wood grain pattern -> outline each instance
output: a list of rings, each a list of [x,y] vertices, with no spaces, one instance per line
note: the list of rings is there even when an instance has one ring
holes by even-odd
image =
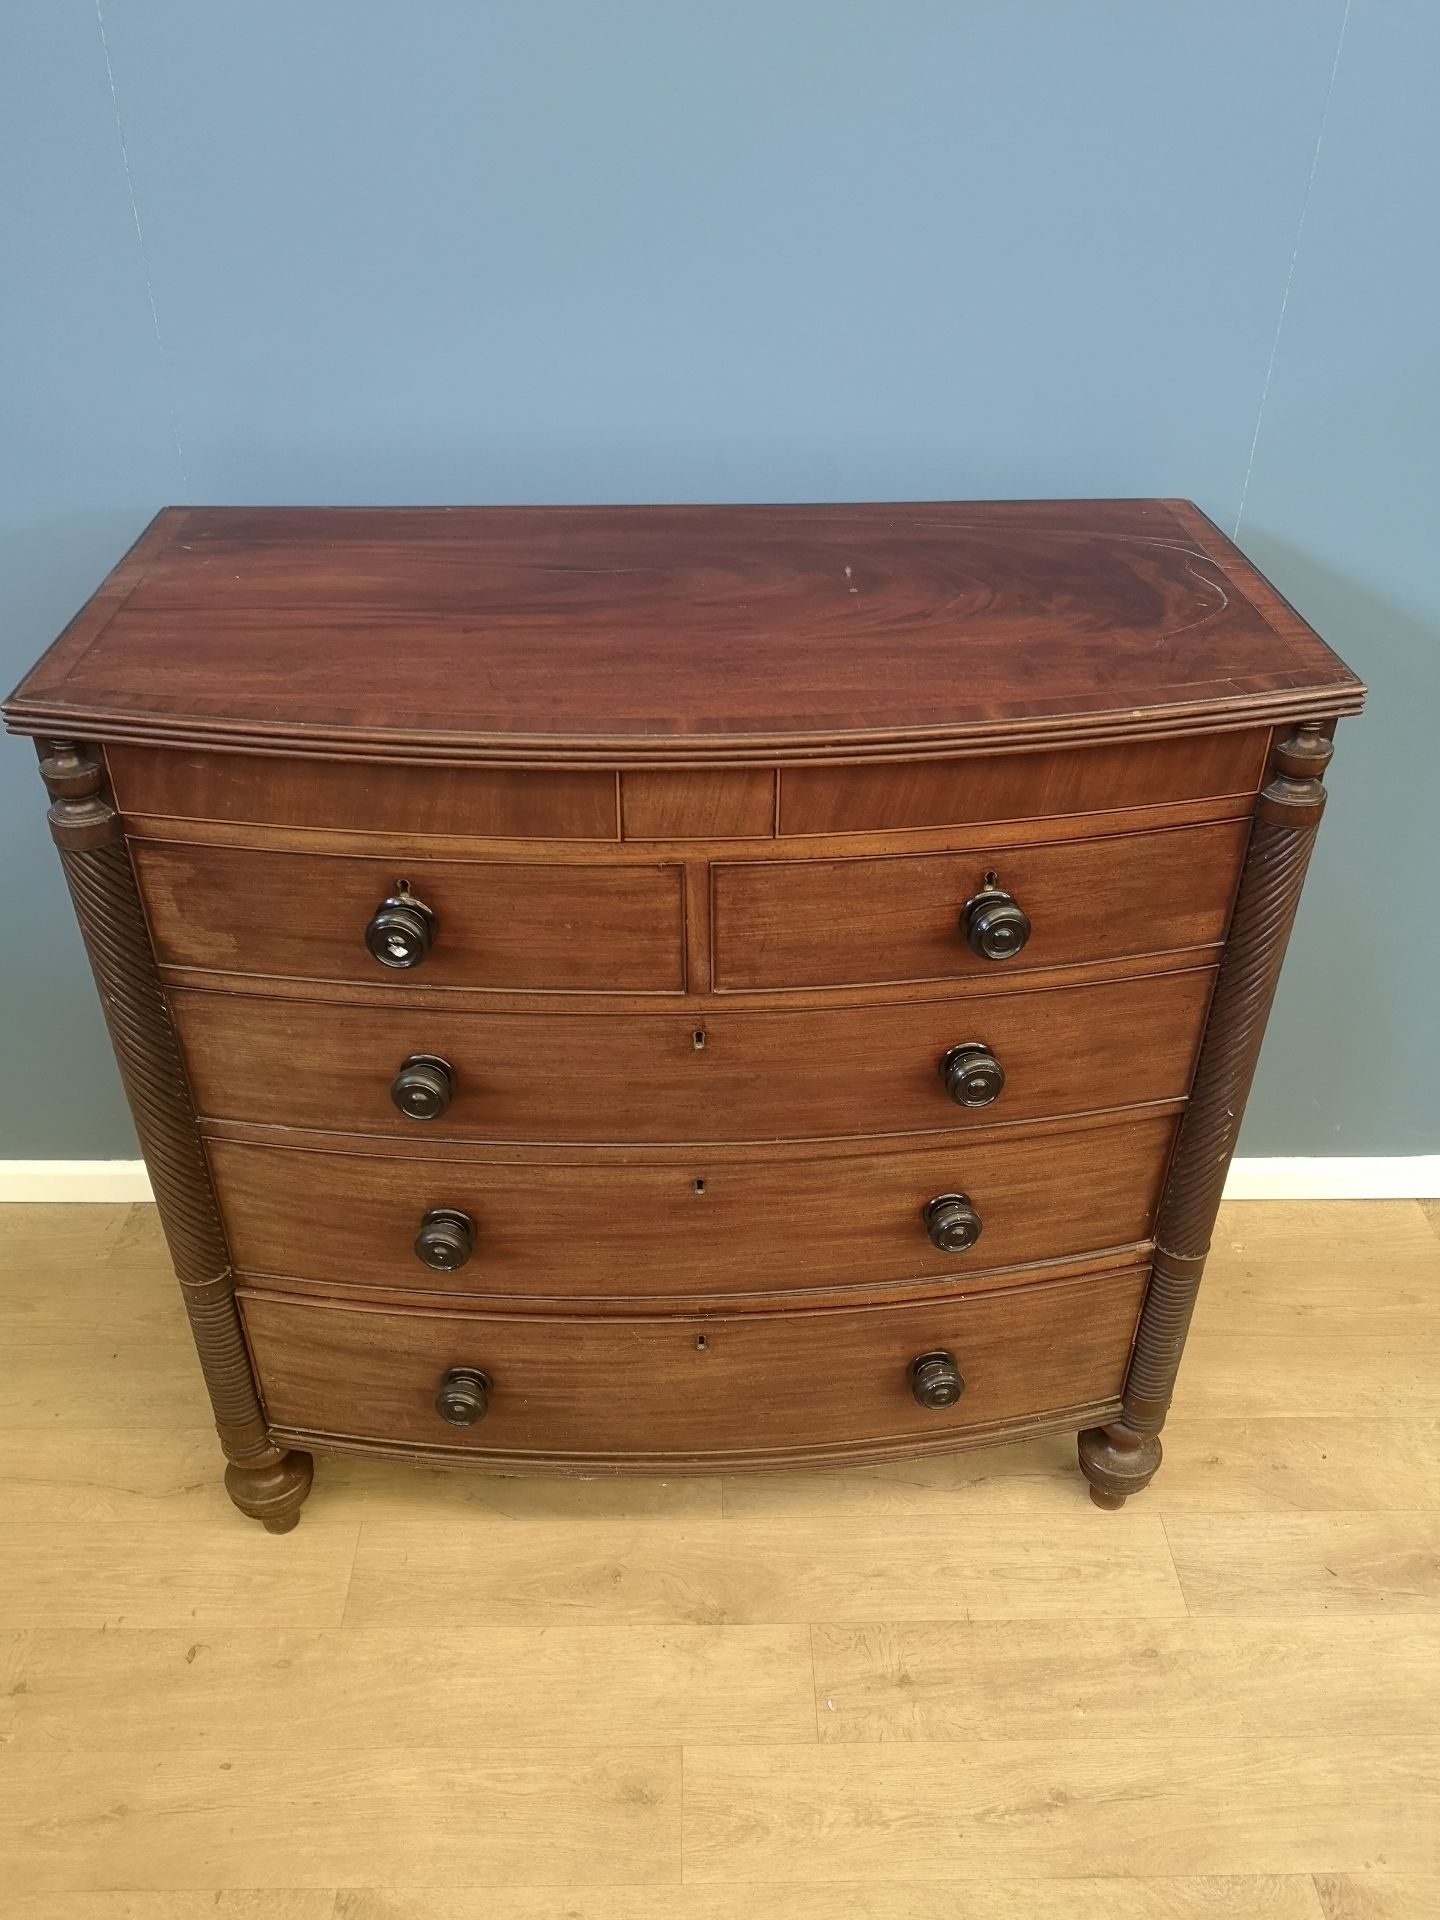
[[[606,1456],[728,1455],[825,1448],[910,1435],[938,1438],[976,1426],[1113,1399],[1118,1396],[1145,1281],[1144,1270],[915,1306],[737,1317],[591,1320],[372,1310],[245,1292],[245,1326],[274,1426],[552,1460],[602,1461]],[[435,1393],[448,1367],[478,1367],[495,1383],[490,1410],[476,1427],[452,1428],[434,1410]],[[953,1352],[967,1383],[960,1404],[940,1411],[919,1406],[911,1393],[906,1369],[915,1356],[939,1348]]]
[[[1346,1330],[1333,1335],[1318,1330],[1299,1340],[1293,1333],[1253,1335],[1239,1329],[1224,1334],[1192,1332],[1186,1352],[1197,1358],[1196,1367],[1181,1369],[1174,1402],[1175,1412],[1192,1420],[1223,1421],[1264,1405],[1313,1418],[1440,1419],[1440,1336],[1393,1331],[1375,1335]]]
[[[786,768],[780,776],[778,825],[781,836],[903,830],[942,825],[1014,821],[1255,792],[1259,784],[1269,743],[1267,729],[1249,729],[1241,732],[1095,747],[865,766]]]
[[[406,1139],[549,1142],[768,1140],[946,1131],[1183,1098],[1213,984],[1213,969],[1197,969],[1089,987],[822,1011],[645,1015],[481,1014],[251,998],[180,989],[169,996],[197,1108],[203,1116],[291,1127],[392,1134]],[[1007,1080],[998,1101],[984,1109],[963,1109],[947,1097],[937,1066],[949,1046],[983,1040],[1002,1062]],[[417,1053],[437,1054],[453,1067],[455,1091],[446,1114],[421,1124],[398,1111],[389,1086],[405,1058]]]
[[[620,779],[623,835],[626,840],[718,840],[769,837],[775,832],[776,774],[771,768],[699,771],[625,770]]]
[[[147,537],[143,565],[123,566],[123,596],[81,615],[5,706],[11,727],[213,745],[294,742],[362,754],[383,735],[390,756],[669,763],[905,747],[920,751],[994,739],[1112,738],[1151,723],[1197,725],[1358,708],[1360,685],[1205,518],[1185,503],[1080,501],[752,507],[172,510]]]
[[[380,858],[323,857],[157,842],[136,842],[132,848],[159,959],[167,965],[386,984],[399,996],[413,978],[409,971],[388,974],[365,949],[365,929],[373,913],[403,877],[438,917],[439,931],[430,955],[412,974],[419,985],[619,992],[678,992],[685,986],[681,870],[678,865],[569,865],[562,870],[510,862],[414,861],[402,872]]]
[[[406,766],[358,766],[339,761],[112,746],[106,758],[118,806],[126,814],[245,824],[303,824],[316,829],[531,839],[614,841],[619,835],[616,780],[611,773]]]
[[[816,1727],[810,1637],[805,1627],[615,1626],[591,1619],[537,1636],[529,1626],[493,1626],[480,1636],[468,1628],[307,1628],[257,1621],[204,1631],[112,1634],[42,1631],[29,1645],[13,1738],[24,1751],[44,1753],[95,1745],[143,1753],[267,1748],[280,1724],[298,1748],[428,1748],[445,1725],[483,1724],[489,1749],[810,1740]]]
[[[886,1886],[748,1886],[743,1897],[747,1920],[1326,1920],[1309,1875],[1034,1881],[952,1881],[942,1885],[899,1881]],[[551,1889],[486,1886],[400,1887],[191,1893],[66,1894],[66,1920],[559,1920]],[[734,1920],[736,1897],[727,1887],[664,1886],[566,1889],[562,1920]],[[1432,1907],[1345,1908],[1338,1920],[1431,1920]],[[52,1896],[16,1896],[6,1920],[53,1920]]]
[[[168,1514],[145,1522],[132,1516],[108,1523],[88,1517],[46,1527],[44,1554],[34,1553],[34,1521],[0,1525],[0,1628],[43,1621],[49,1626],[94,1629],[167,1627],[189,1629],[259,1617],[296,1625],[340,1624],[357,1537],[359,1513],[319,1515],[282,1545],[254,1529],[239,1526],[215,1479],[209,1511]]]
[[[251,1275],[290,1275],[353,1289],[366,1286],[515,1298],[661,1299],[700,1293],[754,1295],[843,1284],[875,1286],[933,1276],[955,1283],[1020,1264],[1130,1245],[1147,1237],[1168,1155],[1174,1119],[1163,1111],[1087,1129],[896,1152],[786,1159],[760,1149],[723,1162],[669,1157],[647,1163],[638,1149],[626,1165],[580,1158],[520,1161],[303,1152],[212,1139],[210,1157],[238,1268]],[[476,1223],[476,1248],[469,1262],[448,1275],[418,1260],[412,1245],[425,1212],[436,1207],[459,1208]],[[922,1210],[932,1196],[967,1193],[982,1217],[982,1237],[965,1253],[941,1253],[929,1241]]]
[[[67,1891],[63,1901],[67,1920],[334,1920],[337,1895],[331,1888],[306,1889],[220,1890],[199,1892],[139,1890],[115,1892]],[[11,1894],[7,1920],[54,1920],[55,1896],[47,1892],[38,1894]]]
[[[1309,1513],[1290,1515],[1180,1515],[1171,1518],[1166,1529],[1190,1610],[1198,1614],[1440,1614],[1440,1518],[1433,1511],[1419,1514]]]
[[[1068,1880],[980,1880],[954,1877],[942,1882],[900,1879],[883,1884],[746,1884],[739,1900],[734,1887],[688,1885],[660,1890],[602,1889],[567,1895],[563,1920],[732,1920],[742,1899],[747,1920],[1325,1920],[1309,1875]],[[550,1897],[540,1891],[455,1888],[441,1890],[340,1890],[334,1920],[557,1920]],[[1380,1908],[1338,1912],[1336,1920],[1430,1920],[1435,1908]],[[209,1920],[209,1916],[146,1912],[121,1915],[79,1913],[76,1920]]]
[[[420,1884],[492,1879],[560,1887],[578,1881],[664,1883],[678,1878],[680,1754],[678,1748],[589,1748],[455,1752],[446,1746],[392,1751],[371,1747],[362,1754],[288,1750],[278,1733],[265,1749],[218,1754],[150,1754],[133,1775],[120,1816],[105,1755],[0,1753],[0,1847],[15,1863],[14,1890],[61,1892],[93,1885],[182,1889],[198,1883],[240,1885],[255,1877],[259,1860],[273,1880],[302,1887],[380,1881],[388,1873]],[[309,1810],[304,1824],[293,1818],[297,1804]]]
[[[1055,847],[995,847],[985,855],[894,855],[878,859],[718,862],[712,867],[714,983],[719,990],[739,991],[998,975],[1009,967],[1033,969],[1144,953],[1208,947],[1223,939],[1248,832],[1244,821],[1151,834],[1125,835]],[[973,954],[957,926],[964,903],[980,890],[988,870],[1017,898],[1031,919],[1033,932],[1018,961],[996,964]]]
[[[1114,1528],[1098,1526],[1088,1509],[1048,1514],[1042,1527],[1021,1514],[975,1516],[954,1505],[922,1527],[898,1527],[886,1516],[784,1514],[658,1528],[647,1519],[566,1522],[563,1553],[557,1551],[555,1527],[533,1520],[448,1535],[443,1555],[436,1553],[434,1519],[385,1515],[363,1529],[346,1612],[346,1627],[516,1624],[537,1632],[598,1612],[608,1620],[724,1626],[891,1620],[1059,1619],[1104,1612],[1121,1590],[1131,1619],[1183,1619],[1185,1610],[1159,1519],[1138,1512]]]
[[[1440,1875],[1411,1875],[1378,1872],[1350,1874],[1317,1874],[1314,1878],[1324,1920],[1427,1920],[1440,1910]]]
[[[1440,1420],[1331,1415],[1326,1417],[1247,1418],[1236,1412],[1217,1419],[1172,1419],[1166,1424],[1165,1507],[1168,1513],[1351,1511],[1360,1503],[1368,1511],[1420,1512],[1440,1508]]]
[[[1282,1207],[1234,1201],[1222,1207],[1192,1327],[1195,1335],[1245,1327],[1261,1338],[1299,1335],[1333,1337],[1350,1331],[1361,1337],[1440,1338],[1440,1290],[1430,1275],[1440,1272],[1440,1250],[1416,1201],[1289,1201]]]
[[[1440,1665],[1440,1622],[1433,1619],[1331,1618],[1281,1621],[1268,1616],[1255,1621],[1211,1618],[1141,1623],[1104,1617],[1040,1623],[982,1622],[840,1627],[819,1624],[812,1630],[820,1739],[829,1742],[903,1741],[972,1744],[991,1738],[998,1723],[1016,1739],[1128,1743],[1164,1728],[1175,1738],[1205,1738],[1223,1724],[1235,1739],[1440,1736],[1440,1696],[1432,1683]]]
[[[1241,1749],[1220,1735],[1108,1747],[1100,1765],[1094,1741],[987,1741],[982,1745],[688,1749],[685,1770],[685,1872],[692,1881],[875,1880],[892,1876],[898,1832],[913,1877],[1171,1874],[1364,1870],[1380,1852],[1396,1871],[1435,1871],[1440,1849],[1440,1748],[1433,1742],[1263,1739]],[[1418,1823],[1404,1828],[1394,1820],[1397,1803],[1416,1808]]]

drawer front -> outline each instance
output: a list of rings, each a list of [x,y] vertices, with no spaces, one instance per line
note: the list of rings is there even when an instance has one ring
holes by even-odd
[[[209,1152],[235,1262],[242,1271],[336,1284],[505,1297],[659,1298],[752,1293],[950,1277],[1134,1244],[1148,1237],[1175,1121],[1168,1114],[1086,1128],[909,1152],[798,1158],[757,1151],[716,1163],[526,1163],[315,1152],[211,1140]],[[453,1271],[436,1271],[413,1248],[428,1213],[454,1209],[474,1224],[474,1251]],[[944,1251],[932,1244],[923,1211],[930,1200],[953,1193],[965,1194],[982,1220],[979,1240],[965,1252]]]
[[[368,832],[536,839],[616,840],[619,833],[616,781],[612,773],[469,767],[453,768],[114,746],[107,749],[107,765],[117,801],[125,813],[206,821]]]
[[[681,1015],[547,1015],[454,1013],[273,1000],[181,989],[170,995],[198,1109],[204,1117],[297,1127],[400,1135],[408,1139],[549,1142],[745,1141],[927,1131],[1054,1116],[1184,1097],[1210,994],[1214,970],[1202,969],[1082,987],[828,1011],[707,1013],[702,1024]],[[987,1047],[1004,1071],[1004,1084],[989,1105],[966,1107],[948,1096],[939,1065],[951,1049],[970,1042]],[[413,1056],[431,1056],[447,1067],[448,1106],[419,1121],[399,1109],[406,1085],[391,1094],[401,1070]]]
[[[139,840],[131,844],[161,964],[270,976],[370,983],[435,987],[676,993],[684,988],[683,869],[675,863],[628,865],[428,861],[398,864],[380,858],[325,856]],[[368,951],[365,931],[377,909],[404,883],[435,916],[434,940],[421,964],[400,970],[383,965]]]
[[[286,1429],[552,1460],[739,1457],[929,1437],[1112,1401],[1119,1396],[1147,1270],[1130,1270],[965,1299],[863,1310],[618,1320],[370,1309],[242,1292],[244,1317],[269,1421]],[[473,1426],[453,1426],[435,1410],[436,1392],[453,1368],[474,1369],[491,1383],[485,1412]],[[910,1362],[931,1351],[951,1354],[965,1386],[957,1402],[941,1409],[918,1405],[909,1381]]]
[[[1251,823],[1237,822],[1040,846],[996,848],[988,854],[889,855],[871,858],[716,863],[712,868],[714,985],[720,991],[838,986],[987,975],[1204,947],[1222,940]],[[1020,904],[1032,924],[1028,943],[1005,961],[987,960],[972,951],[960,926],[961,909],[983,888],[987,871]]]
[[[1069,749],[857,766],[785,767],[780,774],[779,830],[785,836],[862,832],[1033,819],[1248,794],[1257,790],[1268,754],[1269,732],[1264,728],[1206,736]]]

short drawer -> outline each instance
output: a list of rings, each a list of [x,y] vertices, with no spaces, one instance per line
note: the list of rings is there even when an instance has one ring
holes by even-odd
[[[161,841],[136,841],[132,850],[159,957],[163,965],[293,978],[421,986],[576,991],[678,992],[684,988],[683,869],[677,864],[544,864],[425,860],[404,867],[380,858],[301,854]],[[433,938],[423,960],[409,967],[388,967],[367,947],[367,928],[386,901],[413,895],[434,917]]]
[[[356,1155],[210,1140],[209,1153],[235,1263],[242,1271],[354,1287],[457,1292],[490,1297],[654,1298],[775,1291],[958,1276],[1130,1245],[1147,1239],[1171,1141],[1173,1116],[1149,1114],[1096,1126],[911,1151],[803,1156],[794,1149],[730,1153],[713,1162],[638,1151],[619,1162]],[[440,1271],[417,1255],[415,1242],[429,1214],[454,1212],[472,1223],[473,1242],[462,1262]],[[930,1200],[963,1193],[980,1217],[980,1238],[964,1251],[934,1245],[924,1211]]]
[[[1268,728],[1089,747],[853,766],[786,767],[779,777],[779,832],[787,837],[1034,819],[1250,794],[1259,787],[1269,748]]]
[[[718,862],[712,868],[714,985],[719,992],[819,987],[990,975],[1206,947],[1220,942],[1226,929],[1250,822],[1239,820],[1210,825],[1033,846],[997,847],[984,855],[952,853],[786,861]],[[988,960],[971,949],[959,920],[963,910],[991,877],[1026,912],[1032,929],[1025,947],[1003,961]]]
[[[441,1141],[590,1142],[754,1141],[933,1131],[1178,1099],[1186,1094],[1214,973],[1203,968],[1080,987],[829,1010],[605,1015],[468,1013],[271,999],[184,989],[170,994],[198,1111],[206,1118]],[[985,1104],[958,1104],[942,1078],[942,1061],[958,1067],[965,1046],[988,1049],[1004,1074],[1003,1084],[956,1084],[956,1094]]]
[[[1120,1392],[1147,1275],[1143,1268],[975,1297],[870,1309],[618,1320],[374,1309],[243,1291],[243,1312],[269,1422],[282,1429],[561,1463],[732,1461],[925,1439],[1113,1402]],[[948,1355],[964,1387],[950,1406],[921,1405],[912,1386],[912,1364],[924,1354]],[[472,1425],[454,1425],[437,1410],[437,1397],[454,1369],[466,1370],[449,1405],[452,1416],[480,1412]]]
[[[110,746],[106,764],[119,806],[128,814],[240,824],[315,828],[363,833],[440,834],[523,839],[615,841],[619,836],[616,778],[610,772],[412,765],[343,759],[322,760],[169,748]]]

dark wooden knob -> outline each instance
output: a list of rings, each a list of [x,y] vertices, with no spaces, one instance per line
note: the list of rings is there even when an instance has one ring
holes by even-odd
[[[380,903],[366,928],[365,937],[368,950],[380,964],[393,969],[411,969],[423,963],[437,934],[438,925],[434,911],[402,888]]]
[[[964,1251],[977,1243],[982,1231],[982,1220],[966,1194],[953,1193],[934,1197],[928,1202],[923,1211],[926,1228],[931,1242],[938,1250],[951,1253]]]
[[[948,1049],[939,1062],[940,1074],[948,1094],[955,1103],[968,1108],[986,1107],[997,1099],[1005,1084],[1005,1072],[998,1059],[984,1043],[961,1043]]]
[[[494,1384],[482,1370],[464,1366],[456,1366],[448,1369],[441,1381],[434,1403],[436,1411],[443,1420],[455,1427],[469,1427],[484,1419]]]
[[[425,1214],[414,1242],[414,1251],[422,1263],[437,1271],[452,1272],[464,1266],[471,1256],[475,1239],[474,1221],[462,1211],[448,1208],[433,1208]]]
[[[432,1120],[444,1114],[452,1101],[454,1090],[454,1072],[447,1062],[436,1056],[417,1054],[406,1058],[391,1084],[390,1093],[393,1104],[403,1115],[418,1120]]]
[[[1019,952],[1027,942],[1031,931],[1030,920],[1013,896],[999,887],[985,887],[965,904],[960,917],[960,926],[971,949],[979,957],[993,961],[1004,960]]]
[[[936,1350],[919,1355],[909,1364],[908,1377],[913,1397],[923,1408],[944,1409],[956,1404],[965,1391],[965,1382],[951,1353],[944,1350]]]

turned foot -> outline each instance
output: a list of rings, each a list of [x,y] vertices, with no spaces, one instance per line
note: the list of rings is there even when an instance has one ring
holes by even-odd
[[[1108,1512],[1120,1509],[1130,1495],[1146,1488],[1161,1463],[1162,1451],[1159,1436],[1136,1433],[1119,1422],[1082,1431],[1078,1437],[1079,1464],[1089,1484],[1092,1502]]]
[[[242,1513],[261,1521],[267,1531],[276,1534],[288,1532],[298,1524],[299,1511],[311,1488],[313,1473],[312,1456],[302,1451],[289,1451],[283,1454],[275,1453],[256,1465],[227,1464],[224,1482],[231,1500]]]

